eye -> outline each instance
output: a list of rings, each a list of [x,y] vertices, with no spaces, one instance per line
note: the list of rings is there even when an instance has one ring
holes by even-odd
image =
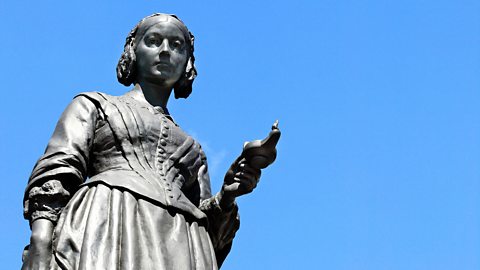
[[[145,41],[146,45],[148,46],[152,46],[157,45],[158,41],[158,39],[156,37],[152,36],[151,37],[147,37]]]
[[[179,40],[176,40],[172,43],[172,47],[176,49],[178,49],[182,48],[183,43]]]

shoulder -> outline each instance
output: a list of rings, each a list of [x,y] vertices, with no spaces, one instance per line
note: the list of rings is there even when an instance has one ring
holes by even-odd
[[[110,101],[114,99],[115,99],[115,97],[107,94],[106,93],[98,92],[94,91],[96,92],[84,92],[80,93],[73,98],[73,102],[81,102],[90,101],[90,102],[95,104],[96,105],[102,105],[106,101]]]
[[[120,100],[123,96],[115,96],[107,94],[102,92],[93,91],[91,92],[84,92],[80,93],[74,97],[72,103],[76,103],[87,104],[87,103],[91,106],[96,107],[96,109],[104,112],[107,111],[112,111],[113,107],[118,109],[116,105],[118,105]]]
[[[82,92],[73,97],[72,101],[70,103],[66,108],[63,113],[60,120],[63,120],[71,118],[80,118],[78,119],[87,118],[96,118],[100,112],[101,115],[105,107],[107,102],[115,97],[101,92]]]

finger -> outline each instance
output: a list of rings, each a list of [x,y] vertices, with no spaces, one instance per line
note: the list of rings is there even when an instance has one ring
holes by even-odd
[[[236,180],[239,181],[237,188],[238,196],[245,194],[251,193],[254,189],[256,187],[255,183],[248,182],[245,180],[246,182],[243,181],[239,179]]]
[[[245,188],[245,189],[252,190],[256,187],[259,181],[257,179],[251,178],[235,177],[235,182],[239,183],[240,185],[241,186]]]
[[[240,181],[236,181],[236,182],[230,184],[224,187],[225,190],[230,192],[234,192],[240,189],[241,184]]]
[[[241,170],[249,173],[256,176],[257,179],[260,178],[261,174],[261,170],[259,169],[254,168],[247,163],[243,163],[239,165]]]
[[[240,164],[244,164],[246,163],[246,159],[242,156],[241,155],[232,163],[232,167],[236,169],[240,167],[242,165]]]
[[[236,177],[246,179],[252,179],[257,180],[259,179],[258,175],[253,174],[248,172],[246,172],[240,171],[242,172],[237,172],[235,175]]]

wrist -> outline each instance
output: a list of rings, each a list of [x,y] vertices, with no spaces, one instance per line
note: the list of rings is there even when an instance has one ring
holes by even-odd
[[[226,193],[223,189],[217,194],[216,199],[217,197],[217,202],[219,205],[221,209],[226,210],[231,209],[233,206],[235,202],[235,197]]]
[[[46,247],[50,246],[52,242],[53,230],[53,224],[54,223],[49,220],[45,219],[38,219],[33,222],[32,223],[32,231],[30,241],[31,241],[31,245],[38,247]]]

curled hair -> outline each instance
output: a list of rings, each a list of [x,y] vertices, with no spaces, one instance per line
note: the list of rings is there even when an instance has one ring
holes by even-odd
[[[145,21],[146,19],[161,15],[173,17],[183,25],[189,36],[185,36],[188,46],[187,50],[188,58],[184,72],[174,86],[174,92],[175,98],[186,98],[191,94],[193,81],[197,75],[197,71],[194,62],[195,62],[194,51],[194,36],[186,27],[184,23],[175,15],[171,15],[156,13],[142,19],[130,32],[126,39],[123,52],[118,62],[116,69],[118,81],[125,86],[129,86],[136,82],[136,57],[135,53],[136,43],[136,36],[139,29]]]

